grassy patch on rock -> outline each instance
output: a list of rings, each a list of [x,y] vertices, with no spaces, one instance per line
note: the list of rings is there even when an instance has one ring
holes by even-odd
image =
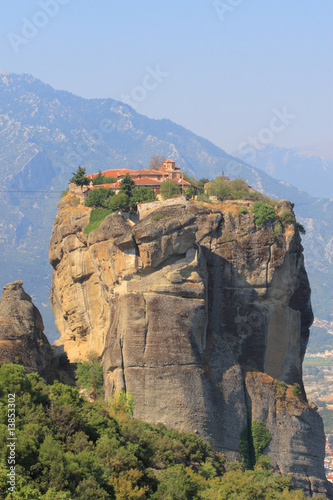
[[[84,229],[84,234],[87,236],[92,232],[98,229],[98,228],[102,222],[106,217],[112,213],[112,210],[108,209],[102,209],[98,208],[96,209],[92,209],[90,213],[90,218],[89,222],[85,228]]]

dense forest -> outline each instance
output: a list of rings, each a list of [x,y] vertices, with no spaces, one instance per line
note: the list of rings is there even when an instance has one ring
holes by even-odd
[[[195,435],[168,429],[163,424],[151,425],[131,418],[134,403],[130,395],[119,394],[108,406],[99,395],[100,391],[93,389],[93,398],[89,397],[89,389],[83,398],[78,387],[74,388],[56,381],[50,386],[36,373],[27,374],[22,366],[4,362],[0,368],[0,437],[1,457],[0,480],[0,499],[58,500],[71,499],[157,500],[189,499],[208,500],[231,499],[304,499],[303,492],[291,490],[291,479],[270,471],[269,460],[265,455],[252,470],[245,470],[239,462],[227,463],[222,453],[214,452],[210,445]],[[92,363],[88,371],[81,368],[77,371],[77,383],[88,387],[92,372]],[[13,494],[9,489],[14,470],[15,476],[15,489]],[[10,436],[15,437],[15,446],[8,446]],[[98,386],[101,378],[95,372],[94,378]],[[14,467],[10,476],[10,467]]]

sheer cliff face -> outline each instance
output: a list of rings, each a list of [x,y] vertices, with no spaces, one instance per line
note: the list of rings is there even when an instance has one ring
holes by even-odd
[[[50,368],[52,357],[51,347],[44,333],[44,327],[42,318],[40,312],[32,302],[31,297],[23,290],[23,281],[16,281],[6,285],[2,294],[0,302],[0,361],[8,361],[22,364],[25,368],[27,372],[36,372],[48,379],[51,374]]]
[[[133,393],[135,402],[135,417],[153,423],[161,422],[181,430],[196,432],[233,458],[239,457],[239,438],[248,414],[255,420],[264,420],[272,435],[272,440],[267,449],[273,466],[301,478],[308,490],[318,491],[326,487],[323,461],[325,440],[320,417],[289,390],[287,400],[280,404],[274,379],[302,385],[302,364],[312,320],[309,285],[304,267],[300,238],[293,223],[273,233],[273,227],[256,228],[249,206],[247,214],[240,214],[238,203],[229,201],[216,206],[183,202],[176,206],[161,206],[132,226],[117,214],[107,217],[98,229],[86,239],[82,230],[88,222],[90,209],[80,206],[73,208],[65,200],[60,202],[50,244],[50,261],[54,268],[51,301],[61,336],[60,340],[72,361],[85,358],[91,352],[96,352],[103,357],[106,395],[110,397],[114,391],[125,390]],[[292,212],[292,205],[282,200],[277,207],[277,213]]]

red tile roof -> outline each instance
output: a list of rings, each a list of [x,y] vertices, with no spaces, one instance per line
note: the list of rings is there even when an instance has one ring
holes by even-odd
[[[100,172],[105,176],[110,177],[119,177],[124,175],[127,173],[131,176],[140,176],[144,175],[148,177],[153,176],[164,176],[169,175],[165,172],[162,172],[158,170],[141,169],[139,170],[128,169],[124,168],[125,169],[112,169]],[[88,175],[89,178],[92,179],[98,175],[98,173],[96,174],[97,173]]]
[[[160,180],[158,180],[147,177],[143,177],[145,178],[137,179],[133,179],[136,185],[156,185],[161,186],[159,185],[163,182]]]
[[[100,172],[102,173],[102,175],[109,177],[116,177],[119,175],[125,175],[128,171],[128,173],[133,172],[130,170],[125,168],[123,169],[111,169],[104,171]],[[92,179],[98,175],[98,173],[96,173],[88,175],[88,177]]]

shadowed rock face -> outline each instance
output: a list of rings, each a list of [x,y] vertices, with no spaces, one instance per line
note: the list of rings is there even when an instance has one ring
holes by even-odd
[[[274,378],[290,384],[298,383],[302,386],[302,363],[313,318],[310,301],[310,289],[304,266],[300,237],[293,223],[274,233],[271,226],[256,228],[249,206],[247,214],[240,214],[237,202],[225,202],[219,205],[210,205],[182,202],[178,205],[160,207],[132,226],[117,214],[108,216],[97,230],[86,239],[82,230],[88,222],[90,209],[80,206],[72,208],[63,200],[60,204],[50,243],[50,261],[54,268],[51,300],[61,337],[57,343],[63,345],[72,361],[96,351],[102,357],[104,366],[106,398],[116,391],[127,390],[135,396],[135,417],[153,423],[160,422],[180,430],[195,432],[228,455],[229,459],[239,458],[239,435],[247,423],[247,412],[255,420],[264,420],[272,435],[272,440],[267,450],[273,466],[285,472],[292,472],[300,485],[308,491],[325,491],[326,482],[323,464],[325,440],[321,418],[308,405],[305,398],[301,401],[288,392],[288,404],[278,406]],[[292,203],[282,200],[277,207],[277,213],[292,212]]]
[[[51,365],[52,355],[51,347],[44,333],[44,327],[42,318],[40,312],[32,302],[31,297],[23,290],[23,281],[16,281],[5,285],[0,302],[0,361],[8,360],[14,363],[18,362],[23,365],[28,373],[33,372],[37,372],[47,379],[51,373],[50,369]]]

